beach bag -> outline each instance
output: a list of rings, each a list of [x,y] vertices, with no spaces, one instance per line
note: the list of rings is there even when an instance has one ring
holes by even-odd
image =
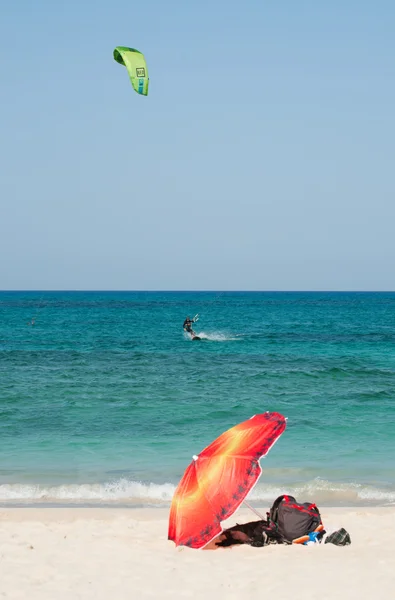
[[[316,505],[311,503],[298,503],[294,497],[289,495],[282,495],[276,499],[270,511],[267,515],[269,523],[275,524],[278,532],[284,539],[290,543],[294,542],[314,531],[318,531],[323,529],[320,513]]]

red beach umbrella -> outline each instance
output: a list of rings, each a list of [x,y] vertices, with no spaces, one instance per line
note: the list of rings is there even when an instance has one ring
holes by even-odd
[[[233,427],[222,434],[198,455],[193,457],[193,461],[186,470],[173,496],[169,520],[168,539],[174,541],[176,546],[183,545],[195,548],[202,548],[222,531],[221,521],[230,517],[240,505],[257,482],[262,472],[259,462],[260,458],[266,455],[272,446],[284,431],[286,426],[286,418],[277,412],[267,412],[255,416]]]

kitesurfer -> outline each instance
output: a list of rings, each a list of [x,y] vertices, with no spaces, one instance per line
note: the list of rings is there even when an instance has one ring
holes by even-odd
[[[195,335],[195,333],[192,328],[192,324],[195,322],[195,318],[191,320],[189,316],[187,316],[183,324],[183,328],[184,330],[192,335]]]

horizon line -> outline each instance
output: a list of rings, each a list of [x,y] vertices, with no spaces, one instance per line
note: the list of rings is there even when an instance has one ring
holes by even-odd
[[[228,289],[224,290],[218,289],[69,289],[65,288],[51,289],[0,289],[0,293],[57,293],[61,292],[74,293],[225,293],[314,293],[353,293],[357,294],[364,293],[395,293],[395,289],[391,290],[337,289],[324,289],[320,290],[308,289],[286,289],[282,290],[270,289],[265,290],[253,289]]]

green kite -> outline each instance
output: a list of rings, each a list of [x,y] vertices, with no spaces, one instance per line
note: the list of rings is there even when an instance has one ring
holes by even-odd
[[[115,60],[122,65],[126,67],[132,84],[134,89],[138,94],[146,96],[148,95],[148,88],[149,82],[148,71],[144,55],[136,49],[119,46],[114,49],[113,55]]]

